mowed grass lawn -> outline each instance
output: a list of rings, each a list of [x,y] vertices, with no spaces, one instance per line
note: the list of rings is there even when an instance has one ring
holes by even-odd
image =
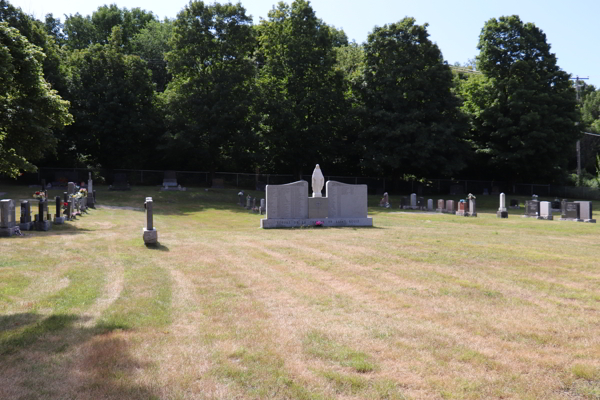
[[[279,230],[259,230],[260,217],[236,206],[237,190],[192,189],[186,192],[159,192],[156,187],[136,187],[130,192],[112,192],[98,186],[98,205],[142,208],[145,196],[152,196],[160,245],[153,249],[143,246],[144,211],[101,208],[48,232],[26,232],[26,237],[0,238],[0,399],[600,399],[600,224],[522,219],[523,210],[511,210],[510,219],[496,219],[497,196],[478,196],[478,219],[377,208],[379,197],[369,198],[374,228],[314,228]],[[3,198],[28,199],[34,190],[20,186],[2,186]]]

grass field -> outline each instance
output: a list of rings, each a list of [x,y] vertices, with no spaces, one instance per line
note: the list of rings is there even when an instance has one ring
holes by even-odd
[[[496,219],[497,196],[478,196],[478,219],[376,208],[379,198],[369,198],[374,228],[309,228],[285,230],[260,230],[259,217],[235,205],[238,191],[193,189],[186,192],[160,192],[155,188],[135,188],[130,192],[112,192],[97,186],[99,206],[142,207],[145,196],[153,196],[159,246],[147,249],[142,242],[143,211],[101,207],[48,232],[27,232],[25,237],[0,238],[0,399],[600,399],[600,224],[532,220],[520,217],[524,210],[511,210],[510,219]],[[33,190],[20,186],[0,186],[4,198],[29,199]],[[397,208],[400,198],[390,198]]]

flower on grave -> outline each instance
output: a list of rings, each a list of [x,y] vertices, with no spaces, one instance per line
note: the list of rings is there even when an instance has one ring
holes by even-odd
[[[324,223],[323,221],[319,221],[319,220],[315,222],[315,224],[317,227],[321,227],[325,224]]]
[[[38,192],[40,191],[33,193],[33,198],[39,199],[42,200],[46,198],[45,193],[46,192]]]

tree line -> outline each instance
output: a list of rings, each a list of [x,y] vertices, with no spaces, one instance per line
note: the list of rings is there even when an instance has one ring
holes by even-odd
[[[15,177],[38,166],[227,171],[259,171],[267,173],[308,173],[318,163],[331,174],[401,177],[462,177],[520,181],[562,181],[574,169],[576,141],[583,138],[582,131],[600,132],[600,98],[593,85],[584,88],[579,104],[570,75],[560,69],[542,30],[516,16],[492,18],[482,27],[475,64],[471,72],[451,67],[427,32],[428,24],[419,25],[410,17],[373,29],[365,43],[349,42],[345,32],[319,19],[307,0],[276,4],[256,26],[241,4],[192,1],[173,19],[160,20],[151,12],[137,8],[130,10],[113,5],[99,7],[91,16],[69,15],[62,20],[49,14],[40,22],[4,0],[0,0],[0,173]],[[598,143],[586,142],[591,162],[583,166],[594,169]]]

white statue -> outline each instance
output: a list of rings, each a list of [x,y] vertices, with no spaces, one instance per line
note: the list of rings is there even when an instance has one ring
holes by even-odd
[[[324,177],[320,168],[319,164],[317,164],[313,172],[312,177],[313,198],[318,197],[322,197],[322,196],[321,192],[324,185]]]

